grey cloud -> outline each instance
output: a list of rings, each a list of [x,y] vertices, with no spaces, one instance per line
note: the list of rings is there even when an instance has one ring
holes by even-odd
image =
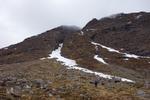
[[[90,20],[93,18],[101,18],[105,16],[108,16],[112,14],[123,12],[127,13],[131,12],[146,11],[150,11],[150,0],[0,0],[0,48],[12,44],[16,43],[23,40],[25,38],[45,31],[58,26],[61,25],[76,25],[82,27]]]

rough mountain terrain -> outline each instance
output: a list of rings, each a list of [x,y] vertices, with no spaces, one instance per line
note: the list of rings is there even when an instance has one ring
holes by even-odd
[[[104,45],[120,50],[122,47],[123,51],[128,52],[134,54],[146,56],[150,56],[150,44],[149,46],[150,40],[150,34],[149,36],[150,30],[150,13],[141,12],[139,13],[123,14],[123,13],[115,15],[109,16],[111,17],[106,17],[99,20],[95,19],[94,19],[87,24],[83,29],[84,32],[93,40]]]
[[[0,100],[59,100],[150,100],[150,32],[150,13],[142,12],[137,13],[125,14],[122,13],[114,15],[100,19],[101,20],[95,19],[91,20],[82,30],[74,26],[61,26],[38,35],[26,39],[22,42],[5,48],[0,49]],[[94,85],[97,81],[98,86]],[[127,81],[123,81],[123,79],[128,79]]]
[[[75,32],[79,31],[79,28],[72,26],[71,27],[67,26],[61,26],[56,28],[45,32],[36,36],[31,37],[26,39],[22,42],[14,45],[12,45],[6,48],[1,49],[0,52],[0,64],[4,64],[17,63],[27,61],[29,61],[44,57],[47,57],[49,53],[53,50],[58,47],[59,43],[61,43],[63,42],[65,37]]]

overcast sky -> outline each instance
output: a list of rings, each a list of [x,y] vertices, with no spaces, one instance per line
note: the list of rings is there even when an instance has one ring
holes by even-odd
[[[97,18],[99,19],[105,16],[108,16],[112,14],[124,12],[126,13],[144,11],[150,12],[150,0],[0,0],[0,48],[16,43],[21,41],[27,37],[38,34],[45,31],[61,25],[76,25],[82,27],[89,21],[93,18]]]

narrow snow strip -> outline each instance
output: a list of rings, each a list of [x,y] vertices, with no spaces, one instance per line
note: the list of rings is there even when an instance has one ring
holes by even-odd
[[[66,58],[62,56],[61,55],[61,49],[63,46],[63,44],[60,44],[58,48],[59,49],[54,50],[49,56],[51,56],[47,58],[51,59],[56,58],[57,61],[62,62],[60,63],[66,66],[68,66],[67,69],[73,69],[82,71],[86,73],[93,74],[103,78],[111,79],[115,77],[115,78],[119,78],[121,81],[132,82],[130,83],[134,83],[136,82],[125,78],[117,77],[105,74],[98,72],[93,71],[85,68],[79,67],[78,66],[75,60],[73,60]]]
[[[84,32],[82,31],[80,31],[81,35],[84,35]]]
[[[40,58],[40,60],[45,60],[47,58],[42,57],[44,58]]]
[[[143,15],[140,15],[136,16],[136,19],[140,19],[142,16]]]
[[[126,58],[124,60],[128,61],[130,59]]]
[[[59,48],[54,51],[49,55],[50,57],[48,58],[56,58],[56,60],[62,62],[63,65],[71,67],[74,66],[78,65],[77,64],[75,60],[68,59],[62,56],[61,55],[61,49],[63,46],[63,44],[61,44],[60,43]]]
[[[137,59],[141,57],[133,54],[131,54],[123,53],[125,57],[129,58],[133,58]]]
[[[97,46],[100,46],[105,49],[106,49],[111,52],[114,52],[124,55],[124,57],[131,58],[139,59],[140,58],[150,58],[150,57],[144,56],[140,56],[133,54],[123,53],[119,51],[109,47],[107,47],[98,43],[92,42],[90,43]]]
[[[106,49],[111,52],[121,53],[119,51],[105,46],[98,43],[92,42],[91,42],[93,45],[100,46],[105,49]]]
[[[98,57],[98,55],[95,55],[94,58],[95,59],[100,62],[102,62],[102,63],[107,65],[107,64],[104,60],[103,58]]]
[[[74,69],[82,71],[87,73],[96,75],[103,78],[112,79],[115,77],[117,79],[119,79],[124,82],[129,82],[134,83],[136,82],[125,78],[118,77],[105,74],[98,72],[92,71],[88,69],[75,66],[73,67],[69,67],[66,69]]]

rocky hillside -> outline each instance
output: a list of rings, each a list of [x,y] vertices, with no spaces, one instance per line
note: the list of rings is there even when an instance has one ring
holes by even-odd
[[[82,65],[81,66],[95,70],[107,72],[109,73],[114,72],[114,66],[119,66],[119,68],[126,68],[134,70],[145,73],[145,70],[150,71],[150,61],[149,57],[150,51],[150,13],[147,13],[142,12],[138,13],[124,14],[119,14],[104,18],[100,19],[101,20],[94,19],[87,24],[82,30],[80,33],[73,34],[69,37],[64,40],[64,45],[62,49],[62,54],[66,57],[76,60],[78,64]],[[93,58],[97,55],[102,58],[102,59],[108,63],[108,65],[101,63]],[[123,73],[126,70],[122,69],[121,69]],[[95,42],[96,45],[95,45],[90,42]],[[117,68],[116,67],[115,71],[119,69]],[[119,73],[118,71],[115,73]]]
[[[90,40],[121,51],[128,53],[135,54],[143,56],[150,56],[150,27],[150,13],[140,12],[141,13],[122,14],[124,13],[114,15],[100,19],[101,20],[94,19],[91,21],[83,28],[81,33],[77,33],[80,34],[80,35],[84,33],[84,37],[89,38]],[[42,57],[46,57],[48,53],[49,53],[57,47],[59,43],[63,42],[66,36],[70,36],[71,34],[79,32],[80,28],[79,30],[77,27],[73,27],[61,26],[59,27],[43,33],[42,34],[25,39],[23,42],[13,45],[10,46],[6,48],[0,49],[0,56],[1,56],[0,60],[0,64],[7,63],[11,63],[24,61],[38,58]],[[77,37],[73,37],[73,39],[77,39],[81,42],[79,38]],[[67,42],[71,39],[67,38]],[[75,45],[77,44],[79,43],[75,43]]]
[[[43,33],[26,39],[22,42],[2,49],[0,51],[0,64],[5,64],[18,63],[26,61],[31,61],[37,59],[43,58],[44,57],[48,57],[53,50],[57,49],[60,43],[63,43],[62,51],[61,54],[65,57],[75,60],[80,66],[97,71],[100,71],[112,74],[112,72],[119,73],[118,67],[115,71],[113,66],[118,66],[121,68],[125,68],[141,72],[145,72],[145,70],[150,69],[150,59],[147,57],[150,56],[150,18],[150,13],[140,12],[141,13],[122,14],[124,13],[114,15],[100,19],[101,20],[94,19],[88,23],[82,30],[74,26],[61,26]],[[104,60],[102,62],[98,60],[98,59]],[[121,69],[121,72],[124,72],[124,69]],[[114,48],[114,51],[109,50]],[[107,64],[103,63],[106,62]]]
[[[77,100],[122,100],[149,100],[150,96],[150,51],[150,13],[142,12],[137,13],[125,14],[118,14],[103,18],[99,20],[95,19],[91,20],[83,29],[73,26],[61,26],[38,35],[26,39],[22,42],[5,48],[0,49],[0,99],[3,98],[12,100],[16,100],[16,97],[19,100],[58,100],[56,99],[65,100],[73,100],[77,97]]]
[[[120,50],[122,50],[129,53],[145,56],[150,56],[150,17],[150,13],[140,12],[140,13],[122,14],[124,13],[114,15],[100,19],[101,20],[94,19],[87,24],[83,29],[83,32],[94,41],[95,41],[104,45]]]
[[[8,47],[0,49],[0,64],[4,64],[17,63],[27,61],[29,61],[44,57],[47,57],[49,53],[53,50],[58,47],[59,43],[61,43],[63,42],[65,37],[70,35],[71,34],[80,30],[78,27],[72,26],[61,26],[56,28],[45,32],[36,36],[31,37],[26,39],[22,42],[14,45],[12,45]]]

